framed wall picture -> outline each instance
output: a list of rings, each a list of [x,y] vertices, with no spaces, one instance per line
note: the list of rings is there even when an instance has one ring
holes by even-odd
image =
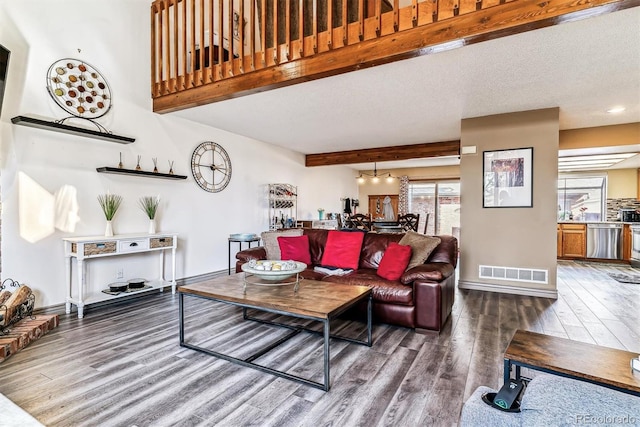
[[[525,148],[488,151],[483,151],[483,208],[533,207],[532,189],[533,185],[533,147]]]

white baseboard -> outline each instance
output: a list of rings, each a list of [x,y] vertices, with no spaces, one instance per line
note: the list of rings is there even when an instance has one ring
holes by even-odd
[[[539,289],[524,287],[483,283],[459,280],[458,285],[460,289],[474,290],[503,293],[547,298],[556,299],[559,297],[556,289]]]

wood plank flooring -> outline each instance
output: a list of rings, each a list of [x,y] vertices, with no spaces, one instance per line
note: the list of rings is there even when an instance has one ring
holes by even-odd
[[[410,329],[386,325],[375,325],[373,348],[331,340],[331,391],[324,392],[178,346],[178,298],[168,293],[151,295],[123,303],[88,309],[84,319],[62,314],[59,328],[0,364],[0,392],[48,426],[376,426],[457,425],[464,400],[481,384],[496,388],[502,384],[502,355],[516,328],[524,329],[640,353],[640,285],[617,283],[606,272],[640,272],[627,266],[559,261],[557,300],[473,291],[458,290],[452,316],[442,334],[417,334]],[[242,320],[238,308],[186,296],[186,340],[237,355],[245,354],[286,331]],[[322,380],[322,343],[318,336],[302,333],[259,360],[267,365],[318,380]],[[331,325],[336,332],[357,336],[363,333],[362,323],[344,320]]]

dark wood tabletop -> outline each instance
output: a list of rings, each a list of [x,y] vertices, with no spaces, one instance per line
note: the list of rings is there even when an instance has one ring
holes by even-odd
[[[229,276],[222,276],[203,282],[178,287],[178,292],[185,294],[191,294],[237,304],[307,316],[319,319],[328,319],[339,313],[359,300],[366,298],[371,292],[370,287],[338,284],[324,281],[318,281],[305,279],[301,280],[297,292],[294,292],[294,284],[276,286],[272,285],[247,284],[246,294],[243,290],[243,284],[244,272]]]
[[[569,375],[576,378],[609,385],[618,388],[640,393],[640,375],[632,373],[630,366],[631,358],[639,357],[637,353],[551,336],[523,330],[517,330],[511,342],[505,352],[504,358],[513,361],[522,363]]]

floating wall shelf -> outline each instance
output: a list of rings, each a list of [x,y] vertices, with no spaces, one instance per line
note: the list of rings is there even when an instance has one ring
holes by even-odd
[[[99,131],[65,124],[54,121],[49,121],[26,116],[16,116],[11,119],[13,124],[58,132],[80,136],[88,137],[116,143],[127,144],[135,142],[135,138],[127,137]]]
[[[171,179],[178,180],[182,180],[187,178],[187,176],[183,175],[168,174],[164,173],[136,170],[126,169],[114,167],[100,167],[96,168],[97,172],[102,173],[116,174],[129,175],[134,175],[158,178]]]

